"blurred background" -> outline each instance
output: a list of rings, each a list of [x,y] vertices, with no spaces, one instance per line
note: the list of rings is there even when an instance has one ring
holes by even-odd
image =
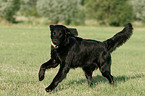
[[[77,26],[78,25],[97,25],[118,26],[123,26],[127,24],[129,22],[133,22],[136,26],[141,26],[145,25],[145,0],[0,0],[0,23],[1,25],[10,23],[13,24],[22,24],[41,25],[58,24],[73,25]]]

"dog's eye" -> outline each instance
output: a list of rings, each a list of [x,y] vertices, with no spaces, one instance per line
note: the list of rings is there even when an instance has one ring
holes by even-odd
[[[53,35],[56,35],[56,32],[53,32]]]
[[[62,36],[62,33],[59,33],[59,36]]]

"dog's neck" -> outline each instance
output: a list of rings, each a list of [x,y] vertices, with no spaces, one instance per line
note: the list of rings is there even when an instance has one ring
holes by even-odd
[[[54,48],[58,48],[57,44],[56,46],[51,40],[51,44]]]

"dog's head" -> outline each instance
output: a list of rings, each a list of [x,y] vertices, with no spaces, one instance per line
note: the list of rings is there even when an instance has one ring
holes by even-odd
[[[63,44],[67,41],[67,39],[70,34],[77,35],[77,30],[74,28],[68,28],[62,25],[50,25],[51,37],[52,45],[57,48],[59,46]]]

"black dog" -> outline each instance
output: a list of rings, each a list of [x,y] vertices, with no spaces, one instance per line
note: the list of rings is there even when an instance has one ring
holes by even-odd
[[[82,67],[83,70],[90,86],[93,84],[92,79],[92,74],[95,69],[99,68],[103,76],[107,78],[111,84],[112,82],[113,84],[113,77],[111,74],[111,57],[110,53],[120,46],[128,40],[132,34],[132,30],[133,30],[131,23],[127,24],[123,30],[115,35],[111,38],[102,42],[94,40],[87,39],[83,39],[79,37],[77,37],[72,34],[68,28],[62,25],[50,25],[51,35],[52,44],[51,49],[51,59],[45,63],[41,65],[39,72],[39,79],[41,82],[44,78],[45,73],[46,69],[53,68],[57,67],[60,63],[60,68],[57,74],[50,85],[46,88],[46,91],[49,92],[56,88],[59,83],[65,78],[71,67],[72,68]]]

